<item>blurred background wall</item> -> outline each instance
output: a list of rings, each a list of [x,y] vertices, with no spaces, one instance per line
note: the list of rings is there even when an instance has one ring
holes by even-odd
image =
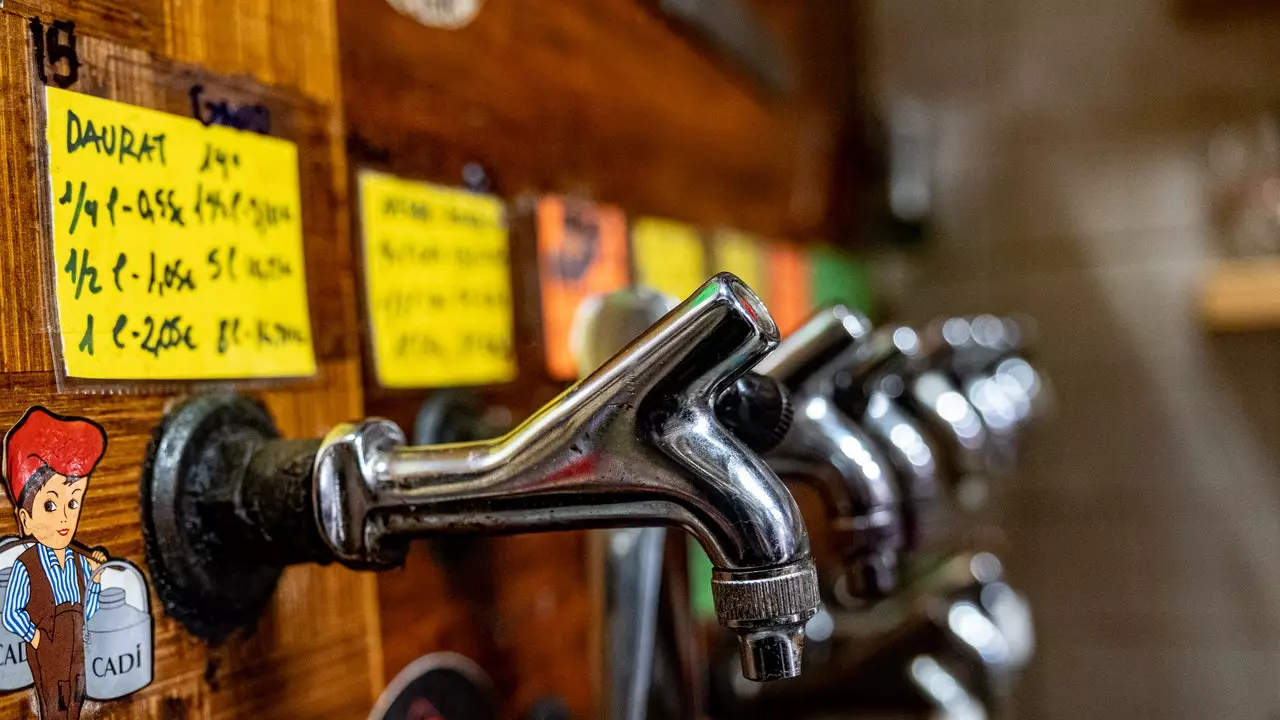
[[[1202,275],[1217,252],[1209,215],[1205,154],[1210,135],[1221,122],[1250,121],[1280,94],[1280,23],[1275,19],[1189,20],[1172,0],[873,0],[869,25],[872,91],[881,105],[909,97],[924,101],[938,121],[937,236],[924,252],[883,255],[874,263],[901,315],[908,318],[989,310],[1028,312],[1041,321],[1040,357],[1058,385],[1059,413],[1033,447],[1026,474],[999,502],[1009,540],[1008,566],[1016,584],[1030,592],[1041,640],[1015,718],[1279,718],[1280,709],[1280,343],[1274,332],[1213,336],[1200,325],[1194,303]]]

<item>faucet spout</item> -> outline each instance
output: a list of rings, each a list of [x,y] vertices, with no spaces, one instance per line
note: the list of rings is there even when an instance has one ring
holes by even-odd
[[[737,630],[742,640],[744,675],[757,681],[798,674],[804,624],[820,603],[807,532],[793,499],[768,466],[715,418],[715,398],[776,345],[779,333],[758,298],[741,280],[727,273],[718,275],[603,365],[501,439],[413,448],[395,424],[378,418],[339,426],[311,449],[305,509],[330,558],[353,567],[383,567],[401,562],[409,538],[459,532],[514,533],[561,529],[664,525],[684,528],[701,543],[717,567],[712,587],[720,623]],[[183,477],[152,477],[151,485],[180,485]],[[261,472],[271,463],[247,463],[238,473]],[[255,493],[242,492],[222,493],[247,504]],[[177,506],[200,505],[198,498]],[[271,485],[248,481],[248,488]]]

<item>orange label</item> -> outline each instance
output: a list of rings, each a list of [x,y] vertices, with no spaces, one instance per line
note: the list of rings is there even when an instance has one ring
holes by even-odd
[[[766,299],[766,304],[779,330],[784,336],[789,334],[803,324],[812,310],[812,293],[808,257],[802,248],[787,244],[778,244],[769,249],[769,295]]]
[[[628,279],[625,217],[619,209],[574,199],[547,197],[539,201],[537,213],[537,234],[542,313],[542,322],[547,370],[553,378],[564,380],[577,378],[577,364],[570,348],[569,335],[575,313],[581,301],[589,295],[614,291],[627,286]]]

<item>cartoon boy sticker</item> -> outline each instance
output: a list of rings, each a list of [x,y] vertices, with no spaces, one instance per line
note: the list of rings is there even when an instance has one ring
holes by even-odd
[[[28,643],[27,661],[33,675],[40,716],[43,720],[78,720],[85,695],[84,625],[98,610],[101,587],[99,581],[108,557],[102,550],[90,550],[73,543],[91,475],[105,453],[107,437],[102,427],[90,419],[57,415],[40,406],[31,407],[5,436],[3,452],[4,486],[13,505],[21,536],[35,541],[15,561],[0,616],[4,627]]]

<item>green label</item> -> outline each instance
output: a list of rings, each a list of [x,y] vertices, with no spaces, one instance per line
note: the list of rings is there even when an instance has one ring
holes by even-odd
[[[871,315],[872,296],[869,272],[863,264],[843,252],[828,246],[819,246],[811,249],[809,254],[812,282],[812,289],[815,306],[820,308],[836,304],[844,304]]]
[[[696,620],[707,620],[714,621],[716,617],[713,594],[711,590],[712,582],[713,566],[712,562],[700,545],[690,537],[688,541],[688,567],[690,602],[692,614]]]

